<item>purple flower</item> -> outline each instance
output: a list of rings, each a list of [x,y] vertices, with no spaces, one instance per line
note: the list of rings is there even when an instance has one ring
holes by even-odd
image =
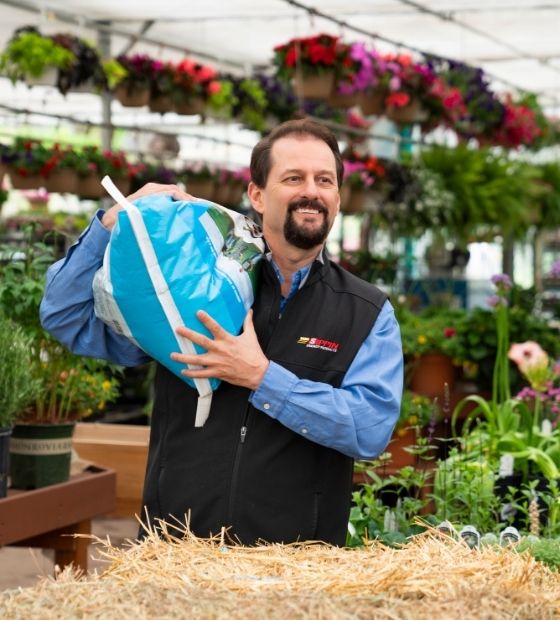
[[[548,277],[553,278],[560,278],[560,260],[556,260],[552,265],[550,270],[547,275]]]
[[[510,277],[506,274],[497,274],[491,277],[491,281],[498,289],[508,290],[512,288],[512,282]]]
[[[498,295],[492,295],[488,298],[487,302],[490,308],[492,308],[496,307],[500,305],[507,306],[508,304],[507,300],[503,297]]]

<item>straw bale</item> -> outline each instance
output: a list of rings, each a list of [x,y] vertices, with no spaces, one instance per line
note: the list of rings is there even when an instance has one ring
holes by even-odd
[[[417,537],[402,549],[391,549],[373,541],[361,549],[343,549],[317,543],[247,547],[225,544],[223,536],[208,540],[198,539],[186,531],[183,539],[151,533],[141,542],[131,541],[126,549],[113,547],[109,542],[96,539],[98,556],[107,563],[106,571],[84,575],[68,568],[55,578],[41,580],[35,587],[8,591],[0,594],[0,617],[17,620],[40,618],[45,620],[82,618],[123,620],[133,617],[138,620],[191,618],[240,620],[263,618],[275,620],[294,619],[450,620],[467,618],[477,620],[535,620],[560,618],[560,576],[532,558],[528,553],[518,554],[507,549],[489,548],[474,552],[462,544],[432,532]]]

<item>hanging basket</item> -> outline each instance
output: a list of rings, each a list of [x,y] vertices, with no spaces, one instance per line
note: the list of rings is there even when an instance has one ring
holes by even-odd
[[[130,179],[127,177],[123,178],[114,178],[112,179],[115,185],[124,196],[126,196],[130,193],[131,183]]]
[[[174,109],[177,114],[184,115],[202,115],[204,111],[205,107],[205,103],[203,99],[199,97],[197,97],[187,102],[179,103],[175,103]]]
[[[186,191],[194,197],[212,201],[214,197],[214,181],[211,179],[193,179],[186,179]]]
[[[13,429],[10,445],[10,469],[11,487],[18,489],[35,489],[66,481],[69,477],[72,445],[72,438],[75,423],[64,423],[62,424],[16,424]]]
[[[348,109],[355,106],[359,105],[361,100],[361,94],[357,93],[345,94],[338,92],[336,83],[330,95],[327,102],[331,107],[337,108]]]
[[[90,174],[90,175],[79,177],[76,189],[76,194],[84,199],[98,199],[105,196],[106,192],[101,184],[101,177],[96,174]]]
[[[24,176],[16,172],[11,166],[7,170],[10,178],[12,189],[23,190],[37,189],[44,186],[45,182],[44,178],[37,174]]]
[[[293,88],[295,93],[298,98],[309,99],[314,99],[327,101],[332,93],[334,84],[334,72],[327,71],[318,75],[306,76],[296,73],[293,80]]]
[[[364,115],[368,116],[373,115],[378,116],[383,114],[385,110],[385,101],[386,93],[385,89],[379,88],[371,88],[361,93],[359,104]]]
[[[8,484],[9,462],[9,449],[10,439],[12,432],[12,428],[2,427],[4,428],[0,428],[0,499],[6,497]]]
[[[398,124],[410,124],[423,121],[427,118],[427,113],[422,109],[421,102],[417,99],[413,99],[405,106],[399,107],[391,105],[387,105],[385,113],[388,118]]]
[[[25,79],[26,83],[30,86],[47,86],[54,87],[57,85],[58,77],[59,72],[57,68],[51,66],[44,71],[43,74],[37,77],[26,77]]]
[[[226,207],[229,203],[230,187],[230,183],[217,183],[215,186],[213,198],[213,202]]]
[[[240,181],[237,181],[232,183],[229,187],[229,191],[228,198],[226,204],[234,208],[239,206],[242,200],[243,196],[245,192],[245,187],[244,183]]]
[[[150,91],[148,87],[134,88],[130,89],[123,85],[116,86],[114,93],[114,97],[125,107],[141,107],[149,104],[150,98]]]
[[[53,172],[45,179],[45,186],[48,192],[53,193],[76,193],[79,178],[76,172],[70,169],[61,169]]]
[[[168,112],[174,111],[174,105],[171,97],[167,96],[158,96],[154,97],[151,97],[148,104],[150,111],[162,114]]]
[[[366,190],[358,188],[353,188],[349,186],[343,186],[343,187],[340,193],[341,201],[340,209],[343,214],[356,214],[364,212],[366,203],[367,195]]]

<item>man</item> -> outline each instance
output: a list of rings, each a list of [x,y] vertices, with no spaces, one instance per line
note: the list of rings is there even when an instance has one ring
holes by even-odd
[[[197,314],[213,338],[180,327],[177,332],[208,350],[201,355],[172,354],[173,359],[203,368],[183,371],[188,377],[217,377],[223,381],[213,396],[211,414],[202,429],[193,427],[198,394],[160,364],[157,368],[148,462],[143,501],[151,520],[183,521],[189,511],[192,532],[205,537],[229,526],[231,536],[246,544],[317,539],[337,545],[344,545],[349,512],[354,458],[373,458],[386,447],[399,413],[403,371],[400,333],[391,305],[382,291],[344,271],[325,256],[324,244],[339,208],[343,164],[335,137],[321,125],[306,119],[282,124],[253,148],[248,194],[253,207],[262,217],[263,233],[269,252],[264,260],[253,310],[248,313],[241,335],[228,334],[205,312]],[[91,285],[120,208],[116,205],[103,214],[99,213],[66,258],[50,267],[41,313],[43,325],[73,351],[131,365],[146,361],[146,355],[95,318]],[[129,198],[133,199],[153,193],[168,193],[179,199],[190,199],[178,187],[149,184]]]

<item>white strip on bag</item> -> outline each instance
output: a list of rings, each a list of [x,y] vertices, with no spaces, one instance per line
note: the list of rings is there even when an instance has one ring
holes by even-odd
[[[258,265],[263,255],[264,247],[259,228],[243,215],[207,201],[176,201],[165,195],[148,196],[130,203],[106,176],[101,183],[124,211],[120,213],[104,257],[103,267],[96,273],[93,286],[96,315],[118,333],[122,334],[197,390],[199,395],[195,426],[202,426],[209,415],[212,393],[220,383],[215,379],[191,379],[179,374],[185,366],[170,359],[169,354],[177,349],[187,355],[205,351],[175,332],[180,325],[210,335],[195,315],[199,309],[205,310],[230,333],[239,334],[248,308],[252,306]]]

